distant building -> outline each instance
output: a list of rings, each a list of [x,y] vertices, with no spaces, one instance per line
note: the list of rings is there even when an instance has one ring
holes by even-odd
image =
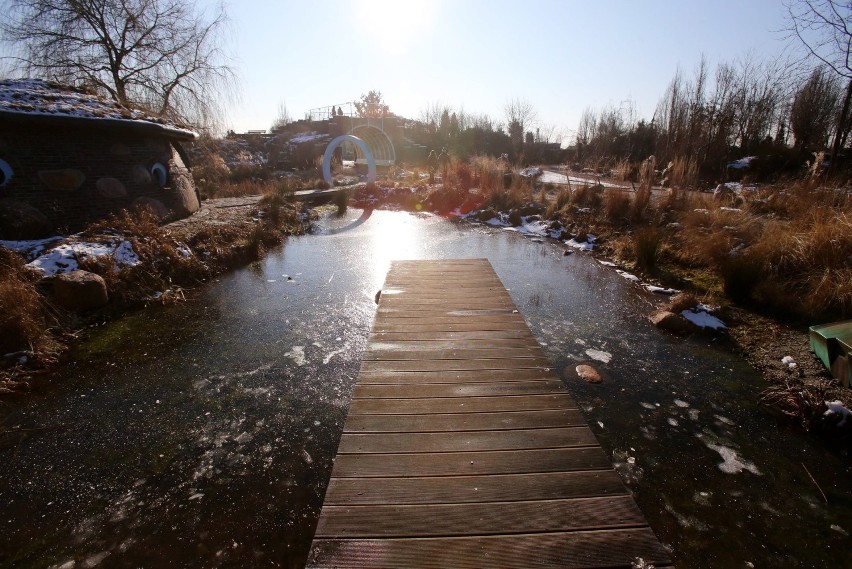
[[[91,94],[81,89],[38,80],[0,80],[0,239],[24,239],[76,231],[117,211],[143,204],[153,208],[162,219],[183,218],[198,210],[199,200],[181,142],[191,141],[197,136],[189,129]]]

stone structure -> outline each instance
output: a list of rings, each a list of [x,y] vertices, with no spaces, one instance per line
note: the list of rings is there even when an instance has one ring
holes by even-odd
[[[74,88],[36,80],[0,80],[0,239],[26,239],[76,231],[119,210],[148,205],[162,218],[175,219],[188,216],[199,208],[199,202],[186,155],[179,143],[194,140],[195,134],[188,129]]]

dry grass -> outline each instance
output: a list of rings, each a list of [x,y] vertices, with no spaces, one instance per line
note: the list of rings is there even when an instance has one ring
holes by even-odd
[[[628,220],[631,207],[631,202],[630,195],[624,191],[613,189],[609,189],[604,193],[603,204],[603,208],[604,214],[609,221],[614,224],[620,224]]]
[[[663,237],[660,231],[654,228],[642,228],[635,232],[632,237],[633,251],[637,267],[643,271],[649,274],[653,273],[656,268],[657,260],[659,255]]]
[[[49,327],[57,323],[51,309],[35,287],[39,277],[24,267],[23,260],[15,253],[0,246],[0,354],[14,353],[21,351],[29,352],[35,364],[46,364],[55,360],[59,350],[59,343],[49,331]]]
[[[668,309],[672,312],[678,314],[685,310],[688,310],[694,308],[700,304],[699,300],[693,293],[683,292],[672,297],[669,303]]]

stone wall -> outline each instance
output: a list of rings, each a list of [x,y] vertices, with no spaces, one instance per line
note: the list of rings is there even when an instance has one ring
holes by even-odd
[[[40,125],[0,124],[0,158],[12,174],[0,182],[0,239],[25,239],[76,231],[121,209],[129,209],[139,204],[146,204],[154,208],[163,219],[176,219],[188,216],[199,208],[199,204],[193,180],[176,141],[159,134],[139,134],[121,129],[54,127]]]

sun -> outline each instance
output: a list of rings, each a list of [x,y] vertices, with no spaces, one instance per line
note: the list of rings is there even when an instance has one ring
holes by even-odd
[[[432,0],[361,0],[358,9],[358,20],[373,41],[387,48],[398,50],[407,46],[414,37],[424,33],[434,19],[438,8],[438,3]]]

